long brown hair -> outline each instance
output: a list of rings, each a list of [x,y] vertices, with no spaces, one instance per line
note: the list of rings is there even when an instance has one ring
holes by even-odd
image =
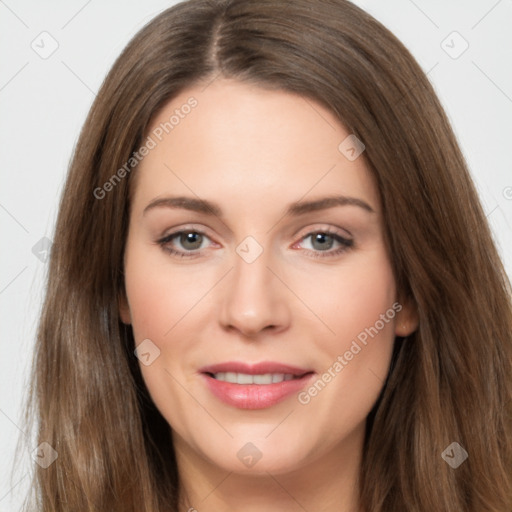
[[[34,484],[39,510],[46,512],[97,511],[148,512],[177,511],[179,482],[170,428],[154,406],[140,377],[131,329],[119,321],[118,298],[123,292],[123,258],[130,204],[130,188],[137,169],[129,170],[101,197],[93,192],[103,187],[143,143],[152,119],[164,104],[191,85],[225,77],[300,94],[326,105],[366,146],[364,156],[381,193],[387,242],[400,295],[414,301],[419,315],[419,330],[398,345],[393,365],[380,398],[369,416],[360,479],[361,504],[365,512],[429,511],[457,512],[512,511],[512,328],[511,291],[465,163],[447,118],[425,74],[399,40],[368,14],[346,0],[236,0],[223,2],[188,0],[161,13],[133,38],[106,77],[80,134],[61,200],[49,270],[47,291],[38,332],[31,397],[39,442],[47,442],[58,452],[58,459],[46,469],[37,466]],[[455,470],[440,456],[453,441],[459,443],[470,456]]]

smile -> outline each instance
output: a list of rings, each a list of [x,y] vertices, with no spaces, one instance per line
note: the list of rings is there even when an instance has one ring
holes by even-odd
[[[274,373],[258,374],[254,375],[242,373],[228,372],[219,372],[212,375],[214,379],[235,384],[250,384],[267,385],[295,379],[299,377],[292,374]]]
[[[315,374],[313,371],[279,363],[264,362],[255,364],[250,364],[238,362],[226,362],[202,368],[200,374],[208,389],[213,396],[225,404],[240,409],[263,409],[271,407],[300,392],[308,383]]]

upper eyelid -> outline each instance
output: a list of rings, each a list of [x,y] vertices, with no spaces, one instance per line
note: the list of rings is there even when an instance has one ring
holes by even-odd
[[[307,222],[311,224],[318,224],[322,225],[341,223],[343,224],[347,219],[343,220],[344,217],[337,219],[310,219],[304,218],[302,213],[300,220],[299,218],[294,220],[291,227],[290,225],[284,230],[285,236],[291,236],[295,237],[301,229],[294,229],[292,225],[303,224]],[[188,223],[185,221],[183,229],[179,223],[176,228],[169,228],[178,230],[185,229],[196,229],[196,224],[198,226],[197,230],[204,231],[205,226],[210,232],[215,233],[218,229],[219,226],[210,228],[209,223],[204,224],[204,219],[195,222],[193,221]],[[222,222],[221,233],[225,233],[221,236],[224,236],[231,241],[236,236],[232,229]],[[330,226],[329,229],[338,229],[346,233],[351,237],[353,236],[349,229],[340,227],[341,226],[335,227]],[[322,212],[314,212],[310,215],[317,218],[317,214]],[[273,229],[272,226],[267,232]],[[216,225],[216,222],[212,223]],[[327,213],[328,211],[322,213]]]
[[[303,230],[301,229],[295,232],[293,236],[295,237],[299,236],[301,239],[311,234],[316,233],[326,233],[339,236],[343,238],[353,237],[352,233],[351,233],[346,229],[329,226],[324,225],[324,227],[316,228],[306,228]],[[345,231],[346,236],[340,233]]]
[[[196,232],[202,235],[204,235],[211,239],[212,237],[208,234],[207,230],[193,226],[185,226],[171,229],[168,233],[163,235],[158,238],[159,241],[164,240],[169,238],[173,238],[184,232]]]

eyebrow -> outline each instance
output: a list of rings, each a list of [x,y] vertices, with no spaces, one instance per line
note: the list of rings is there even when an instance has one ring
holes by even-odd
[[[290,204],[284,216],[297,216],[338,206],[356,206],[371,213],[375,213],[375,211],[369,204],[362,200],[354,197],[341,196],[330,196],[306,202],[298,201]],[[218,217],[223,219],[223,212],[219,205],[208,200],[183,196],[169,196],[171,197],[156,198],[147,205],[143,211],[143,215],[154,208],[163,207],[177,209],[183,209]]]

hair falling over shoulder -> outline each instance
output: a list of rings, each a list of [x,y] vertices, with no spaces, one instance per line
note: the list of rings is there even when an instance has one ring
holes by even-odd
[[[123,292],[123,256],[135,169],[100,199],[93,193],[127,162],[145,139],[150,122],[165,103],[192,84],[222,76],[312,97],[330,109],[366,146],[365,157],[379,189],[383,206],[386,239],[400,295],[416,302],[420,328],[400,344],[384,389],[368,420],[360,480],[361,503],[365,512],[510,512],[512,508],[512,330],[511,291],[466,164],[444,112],[424,72],[397,38],[368,14],[346,0],[236,0],[228,1],[190,0],[175,5],[157,16],[132,39],[115,63],[99,91],[77,143],[61,199],[35,353],[30,413],[39,442],[48,442],[58,453],[58,460],[47,468],[35,467],[33,509],[42,512],[150,512],[177,511],[180,502],[179,481],[170,429],[150,400],[133,353],[133,333],[119,319],[118,298]],[[467,451],[468,459],[455,470],[440,455],[455,441]]]

